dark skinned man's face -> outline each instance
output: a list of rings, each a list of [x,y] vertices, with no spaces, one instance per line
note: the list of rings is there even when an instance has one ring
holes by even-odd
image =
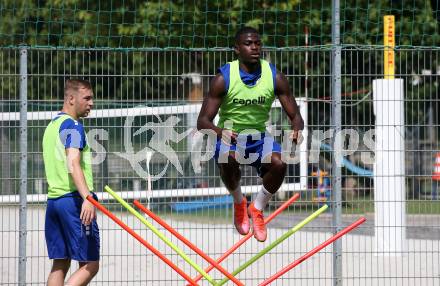
[[[241,35],[239,39],[235,45],[235,52],[241,61],[246,64],[254,64],[259,62],[261,53],[261,42],[259,34],[255,33],[246,33]]]

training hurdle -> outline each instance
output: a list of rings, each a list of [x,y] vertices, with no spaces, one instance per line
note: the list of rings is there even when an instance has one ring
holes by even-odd
[[[252,264],[264,255],[289,237],[310,222],[318,217],[322,213],[327,210],[328,206],[324,205],[316,211],[313,214],[306,218],[281,236],[249,260],[232,272],[233,275],[236,275]],[[220,286],[226,283],[229,279],[227,277],[220,281],[218,285]]]
[[[216,260],[217,263],[221,263],[223,261],[231,254],[242,245],[250,238],[251,238],[253,234],[250,230],[250,232],[242,238],[228,250],[220,257]],[[291,204],[295,201],[301,196],[297,193],[288,200],[282,204],[279,208],[272,213],[266,218],[265,219],[265,224],[267,224]],[[205,272],[209,273],[214,267],[212,265],[205,269]],[[193,279],[196,283],[197,282],[204,277],[200,275]]]
[[[211,265],[204,270],[190,259],[185,253],[172,243],[149,222],[110,188],[106,185],[105,190],[130,212],[134,215],[196,270],[201,274],[193,279],[186,274],[156,249],[115,216],[108,210],[90,196],[87,199],[95,205],[100,210],[114,221],[134,237],[173,269],[191,285],[198,285],[197,282],[204,277],[213,285],[222,286],[230,280],[237,285],[245,285],[234,276],[248,267],[307,224],[315,219],[327,209],[327,205],[323,206],[289,230],[249,260],[230,273],[219,264],[252,236],[252,232],[243,237],[219,258],[215,260],[210,257],[174,229],[151,211],[143,206],[139,201],[135,200],[134,205],[178,238],[191,249],[197,253]],[[260,285],[268,285],[278,278],[298,265],[341,237],[360,225],[365,222],[365,217],[360,219],[336,234],[306,254],[285,267],[281,270],[269,278],[263,281]],[[300,197],[296,194],[284,203],[275,211],[264,220],[266,224],[285,209],[292,203]],[[226,276],[218,282],[206,273],[216,268]]]
[[[197,247],[174,229],[151,211],[143,206],[139,201],[135,200],[133,204],[142,211],[149,216],[179,239],[186,245],[191,249],[197,253],[208,262],[224,274],[230,279],[237,285],[244,285],[228,272],[214,260]]]
[[[87,198],[93,205],[110,218],[125,230],[142,244],[146,247],[156,255],[163,261],[173,269],[187,281],[191,284],[189,285],[197,286],[197,283],[171,261],[165,257],[165,256],[146,241],[136,233],[132,229],[126,225],[103,206],[98,202],[94,200],[92,196],[88,196]]]
[[[180,256],[204,277],[213,285],[217,285],[213,278],[209,275],[198,265],[190,258],[179,248],[165,237],[162,233],[158,230],[138,212],[133,208],[118,195],[109,187],[105,185],[105,190],[112,196],[131,213],[135,216],[164,242],[176,252]],[[243,285],[237,280],[236,285]],[[231,275],[228,273],[229,277]]]
[[[272,276],[262,282],[259,286],[267,285],[271,283],[278,278],[298,265],[318,252],[344,235],[351,231],[367,220],[363,217],[362,217],[330,238],[320,245],[316,247],[301,257],[285,267],[281,270]]]

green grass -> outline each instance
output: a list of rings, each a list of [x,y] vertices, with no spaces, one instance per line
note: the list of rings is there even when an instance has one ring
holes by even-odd
[[[225,207],[221,209],[207,209],[184,213],[177,213],[163,212],[164,217],[175,220],[180,220],[184,221],[190,220],[196,222],[217,224],[230,223],[232,220],[232,209],[227,210]],[[414,215],[440,215],[440,201],[413,200],[406,202],[406,208],[407,214]],[[358,200],[343,204],[342,213],[345,214],[374,214],[374,202],[370,200]],[[307,202],[300,202],[294,203],[286,210],[282,213],[286,214],[290,213],[294,214],[303,213],[311,213],[317,210],[319,207],[317,203]],[[266,210],[266,214],[270,213],[275,210],[277,206],[273,205],[270,209]]]
[[[406,210],[407,214],[415,215],[420,214],[440,214],[440,200],[435,201],[421,200],[407,200],[406,203]],[[343,214],[359,214],[374,213],[374,200],[361,200],[351,201],[343,204],[343,208],[342,210]]]
[[[165,220],[184,221],[189,221],[207,224],[228,224],[232,223],[232,217],[233,213],[232,208],[223,208],[201,209],[191,212],[170,212],[170,210],[167,206],[167,204],[161,204],[163,207],[153,207],[153,211]],[[406,203],[406,212],[410,215],[440,215],[440,201],[424,200],[408,200]],[[342,213],[345,215],[354,214],[352,215],[374,214],[374,202],[372,198],[366,197],[363,199],[354,200],[343,204]],[[319,207],[318,203],[309,201],[297,201],[282,213],[285,215],[294,214],[310,214],[318,209]],[[283,202],[279,201],[272,201],[269,208],[265,211],[266,215],[274,211]],[[113,211],[126,211],[119,204],[113,204],[108,207]],[[326,213],[331,213],[330,208]]]
[[[406,209],[408,214],[440,214],[440,201],[438,200],[434,201],[422,200],[419,200],[415,201],[407,201],[406,205]]]
[[[171,213],[169,212],[159,212],[158,214],[165,219],[170,219],[178,221],[188,221],[188,220],[199,223],[220,224],[226,224],[232,222],[232,215],[233,213],[232,208],[218,208],[216,209],[207,209],[190,212]]]

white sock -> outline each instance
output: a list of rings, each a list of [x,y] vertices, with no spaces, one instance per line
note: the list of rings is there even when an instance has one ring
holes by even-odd
[[[263,210],[266,206],[267,204],[270,200],[273,194],[266,190],[264,186],[262,185],[261,189],[257,195],[254,201],[254,207],[259,210]]]
[[[239,204],[241,203],[243,199],[243,195],[241,190],[241,186],[239,185],[235,190],[231,191],[229,191],[233,198],[233,200],[235,204]]]

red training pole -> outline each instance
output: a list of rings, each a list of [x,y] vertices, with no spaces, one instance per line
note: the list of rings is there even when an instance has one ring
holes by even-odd
[[[97,208],[109,217],[120,226],[147,248],[172,268],[193,286],[197,286],[197,283],[190,277],[186,274],[171,261],[168,259],[145,240],[130,228],[103,206],[99,202],[95,201],[91,195],[86,198]]]
[[[138,201],[134,199],[134,205],[149,216],[179,239],[191,249],[197,253],[203,258],[210,263],[221,272],[237,285],[244,286],[241,282],[221,266],[217,262],[207,255],[201,250],[173,228],[164,221],[150,210],[146,208]]]
[[[253,235],[252,232],[250,232],[242,238],[219,258],[215,261],[219,264],[224,260],[232,253],[237,249],[243,244]],[[301,196],[297,193],[288,200],[285,202],[276,210],[266,218],[265,219],[265,224],[267,224],[280,213]],[[211,265],[205,269],[205,273],[209,273],[214,267],[215,266]],[[196,282],[200,280],[203,276],[199,274],[194,280]]]
[[[363,217],[355,222],[349,226],[345,228],[330,238],[320,245],[319,245],[304,255],[275,274],[262,282],[259,286],[267,285],[271,283],[278,278],[298,265],[318,252],[344,235],[346,234],[367,220]]]

